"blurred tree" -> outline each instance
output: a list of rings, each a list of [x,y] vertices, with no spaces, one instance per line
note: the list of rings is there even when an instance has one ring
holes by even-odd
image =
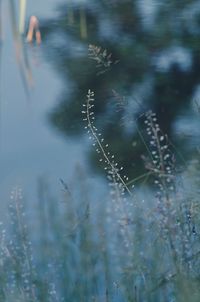
[[[42,25],[43,36],[48,47],[47,55],[65,81],[71,84],[61,94],[59,104],[50,115],[51,122],[66,135],[80,135],[84,130],[81,113],[81,107],[88,89],[95,91],[96,99],[95,113],[97,120],[97,124],[102,134],[109,143],[112,152],[117,153],[119,162],[124,166],[130,177],[137,176],[144,172],[141,157],[145,152],[145,148],[137,131],[139,126],[143,132],[143,119],[137,119],[143,112],[149,109],[153,110],[157,115],[161,129],[173,140],[177,139],[174,135],[174,123],[179,115],[190,107],[190,101],[199,82],[200,78],[199,34],[200,30],[200,6],[198,1],[176,0],[159,3],[152,1],[145,5],[146,1],[118,0],[107,1],[101,0],[76,2],[68,1],[59,8],[59,15],[53,20],[49,20]],[[112,64],[107,68],[97,68],[94,60],[90,60],[87,49],[90,44],[99,46],[112,54],[111,59],[118,64]],[[113,90],[124,100],[119,111],[119,100]],[[179,146],[184,153],[184,140],[179,139]],[[96,157],[92,151],[91,156],[97,165]]]

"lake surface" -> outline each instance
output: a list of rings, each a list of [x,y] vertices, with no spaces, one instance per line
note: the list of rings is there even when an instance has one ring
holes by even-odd
[[[200,6],[197,1],[168,1],[164,3],[157,1],[69,1],[56,3],[52,0],[36,1],[29,0],[27,9],[26,32],[30,15],[36,15],[40,21],[42,40],[41,45],[28,45],[23,37],[24,52],[28,59],[32,76],[31,88],[24,85],[17,60],[13,34],[11,28],[11,18],[7,1],[2,1],[1,91],[0,146],[0,193],[2,209],[6,209],[12,187],[21,186],[27,199],[34,201],[37,195],[37,182],[42,178],[46,180],[54,193],[59,194],[61,187],[59,179],[63,179],[68,183],[73,183],[79,168],[83,170],[90,184],[95,185],[96,194],[101,191],[105,179],[102,167],[84,129],[81,111],[89,88],[95,91],[96,104],[95,111],[97,125],[120,165],[123,165],[129,179],[136,179],[145,173],[144,161],[141,156],[147,154],[137,130],[139,126],[144,133],[143,114],[150,109],[156,113],[161,129],[168,135],[177,159],[177,171],[184,174],[192,163],[199,164],[200,120],[198,112],[200,104],[200,42],[199,38],[200,28],[199,24]],[[108,52],[103,61],[98,64],[93,52],[88,50],[89,45],[95,45]],[[142,190],[148,186],[148,180],[144,181]]]
[[[84,165],[84,146],[82,141],[71,141],[71,139],[64,139],[55,131],[48,121],[47,114],[56,103],[61,87],[61,81],[59,77],[45,60],[42,46],[37,48],[25,46],[30,60],[33,82],[33,87],[30,91],[28,97],[24,89],[17,62],[10,24],[9,10],[8,3],[5,1],[2,8],[5,15],[3,19],[3,40],[1,58],[1,118],[0,151],[1,171],[0,175],[2,207],[7,206],[11,190],[16,186],[22,187],[28,198],[34,199],[38,178],[44,177],[54,184],[60,190],[59,178],[68,178],[72,177],[75,166],[79,164]],[[30,1],[27,15],[36,14],[39,18],[51,16],[54,10],[54,1],[46,1],[39,5],[35,1]]]

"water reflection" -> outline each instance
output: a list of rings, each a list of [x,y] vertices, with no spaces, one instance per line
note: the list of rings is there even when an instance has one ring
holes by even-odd
[[[52,70],[50,66],[46,64],[42,55],[43,43],[39,46],[34,43],[30,46],[26,41],[26,35],[19,35],[17,14],[18,10],[18,2],[12,1],[2,1],[1,27],[2,33],[1,62],[1,89],[0,93],[1,98],[0,111],[1,116],[0,127],[0,164],[1,168],[0,179],[0,186],[1,190],[0,194],[2,202],[1,207],[1,215],[0,220],[4,218],[4,207],[7,208],[7,201],[9,198],[12,187],[17,185],[23,188],[26,192],[30,203],[34,203],[36,196],[37,179],[40,177],[48,178],[50,183],[55,184],[54,191],[60,191],[59,177],[65,179],[72,176],[74,170],[77,163],[85,164],[84,157],[84,151],[83,141],[73,142],[69,139],[64,141],[54,130],[47,121],[46,114],[55,104],[58,91],[60,91],[61,85],[59,78]],[[37,15],[40,21],[41,16],[51,16],[53,10],[51,4],[51,0],[47,2],[43,3],[37,7],[32,2],[28,3],[28,8],[27,15],[29,16],[33,14]],[[27,34],[29,17],[27,20],[27,26],[25,31]],[[72,159],[68,162],[68,158]]]
[[[176,127],[178,119],[182,125],[185,121],[179,118],[183,116],[193,120],[194,118],[191,108],[191,102],[200,80],[199,37],[199,19],[200,7],[198,1],[170,1],[163,3],[156,1],[108,1],[97,0],[92,2],[68,2],[60,7],[59,16],[43,23],[42,29],[47,47],[48,57],[62,76],[65,83],[68,79],[71,83],[71,88],[70,92],[63,88],[59,103],[50,114],[50,120],[64,135],[81,136],[83,132],[82,118],[80,109],[89,88],[95,91],[96,99],[95,113],[97,120],[97,125],[103,136],[109,143],[111,151],[118,155],[118,160],[125,168],[130,177],[140,176],[144,171],[144,166],[141,155],[146,153],[145,147],[138,132],[138,127],[143,134],[144,129],[141,114],[150,108],[156,113],[162,130],[167,134],[172,143],[176,145],[182,156],[177,156],[182,162],[184,157],[190,158],[187,147],[195,135],[191,129],[192,138],[185,140],[177,134]],[[88,48],[90,44],[100,46],[112,54],[112,60],[119,62],[99,74],[95,62],[88,57]],[[95,151],[91,151],[90,158],[94,166],[98,167],[98,163]],[[119,99],[124,100],[124,104],[120,101],[121,106],[119,111]]]

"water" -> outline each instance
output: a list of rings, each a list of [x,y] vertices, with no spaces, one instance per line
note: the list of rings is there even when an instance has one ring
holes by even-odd
[[[7,208],[11,190],[16,186],[20,186],[29,199],[34,200],[37,189],[37,180],[42,177],[48,179],[49,183],[55,185],[54,191],[58,192],[62,189],[58,178],[67,179],[72,178],[74,170],[77,165],[85,166],[84,152],[86,148],[82,139],[76,141],[64,138],[50,125],[47,116],[57,102],[62,83],[59,77],[45,61],[43,47],[30,47],[26,45],[26,51],[30,62],[33,81],[33,88],[31,88],[28,96],[24,88],[18,65],[16,60],[16,56],[10,24],[9,8],[5,0],[2,8],[5,14],[3,20],[3,40],[1,58],[2,62],[1,69],[1,119],[0,142],[0,152],[1,170],[0,177],[2,208]],[[53,1],[46,1],[39,5],[35,2],[29,2],[27,15],[35,14],[40,18],[46,18],[54,15],[54,5]]]
[[[97,123],[112,152],[118,156],[119,163],[123,165],[130,179],[142,175],[145,171],[141,156],[146,152],[137,132],[138,117],[150,108],[157,113],[161,127],[178,149],[177,160],[183,167],[186,161],[198,156],[195,151],[199,144],[199,117],[197,113],[199,76],[198,69],[198,15],[199,5],[195,1],[189,4],[185,3],[182,8],[171,2],[163,5],[157,1],[125,1],[124,5],[115,0],[107,4],[100,1],[68,3],[63,5],[50,0],[44,2],[28,1],[27,16],[36,15],[41,22],[42,42],[41,46],[29,46],[25,44],[25,50],[30,63],[33,80],[33,85],[27,97],[17,62],[11,29],[8,4],[3,1],[3,41],[1,57],[1,118],[0,149],[1,171],[0,175],[2,207],[7,201],[11,188],[16,185],[21,185],[30,198],[33,198],[38,178],[45,177],[55,186],[55,191],[59,191],[59,177],[69,181],[78,165],[82,166],[90,179],[89,169],[97,172],[96,179],[101,182],[97,175],[103,170],[95,153],[88,143],[84,130],[81,113],[81,106],[84,101],[88,89],[94,89],[96,96],[96,111]],[[113,65],[107,71],[104,65],[98,69],[88,56],[88,44],[100,46],[112,54]],[[191,13],[186,16],[186,10]],[[121,7],[121,14],[117,9]]]
[[[189,159],[188,147],[197,146],[198,137],[199,117],[196,113],[198,108],[199,63],[198,58],[199,43],[198,38],[198,18],[199,4],[195,2],[189,3],[183,1],[182,6],[171,1],[166,4],[155,1],[126,1],[122,3],[112,1],[106,4],[102,1],[72,5],[72,1],[62,7],[59,18],[54,18],[53,27],[47,21],[43,26],[46,33],[45,42],[51,50],[48,54],[49,59],[53,61],[54,68],[62,75],[65,80],[70,80],[73,89],[68,93],[64,87],[59,104],[51,115],[51,122],[66,136],[82,137],[83,127],[80,122],[81,117],[79,109],[89,88],[94,90],[96,95],[96,109],[95,114],[102,133],[105,138],[109,143],[111,151],[118,155],[119,162],[124,166],[129,177],[134,178],[144,173],[144,165],[141,159],[141,155],[145,155],[145,150],[137,131],[137,125],[141,126],[142,118],[138,117],[151,108],[157,115],[159,124],[177,150],[177,162],[182,164]],[[88,44],[93,44],[105,48],[112,59],[111,68],[106,68],[106,61],[98,66],[88,58]],[[186,131],[185,119],[189,120],[193,119],[193,125]],[[93,167],[99,167],[98,160],[92,160]],[[187,131],[191,133],[189,140],[186,143]],[[93,152],[92,158],[96,158]]]

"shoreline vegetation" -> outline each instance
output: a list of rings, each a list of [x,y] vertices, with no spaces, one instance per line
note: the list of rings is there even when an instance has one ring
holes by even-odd
[[[151,173],[154,180],[155,192],[144,200],[140,200],[134,192],[135,188],[128,188],[128,178],[122,175],[123,167],[117,168],[116,157],[109,153],[109,146],[98,131],[95,125],[95,118],[93,112],[95,104],[95,94],[89,89],[83,112],[86,129],[107,176],[107,180],[110,193],[101,202],[97,209],[89,199],[91,188],[88,193],[81,194],[82,200],[75,200],[69,187],[62,179],[63,201],[59,203],[50,196],[44,184],[40,183],[37,209],[33,214],[37,222],[34,228],[28,223],[22,189],[17,187],[11,192],[9,211],[10,219],[6,227],[1,225],[0,246],[1,280],[0,301],[35,301],[151,301],[185,301],[198,302],[200,297],[199,282],[200,247],[199,240],[199,202],[186,194],[183,184],[177,178],[175,173],[176,163],[174,155],[170,148],[167,137],[161,130],[157,122],[156,115],[150,111],[144,114],[144,124],[146,128],[146,144],[150,157],[144,159],[146,168]],[[82,181],[77,179],[81,185]],[[84,188],[80,188],[84,192]]]
[[[84,186],[85,175],[77,177],[75,185],[79,199],[64,180],[60,179],[62,198],[53,198],[45,182],[41,181],[38,185],[38,197],[34,207],[29,205],[24,196],[22,188],[16,186],[11,192],[8,210],[8,224],[0,223],[0,302],[142,302],[200,302],[200,233],[198,168],[192,163],[185,168],[189,185],[185,185],[181,173],[177,172],[176,157],[181,156],[171,142],[168,136],[160,127],[157,114],[150,110],[142,112],[139,118],[143,128],[136,129],[147,154],[142,156],[146,172],[134,179],[129,179],[126,175],[126,169],[118,164],[118,154],[110,151],[110,146],[99,129],[95,114],[95,92],[91,86],[82,102],[82,111],[85,130],[93,146],[106,177],[107,194],[96,204],[94,188]],[[31,77],[31,72],[23,59],[23,42],[18,34],[24,34],[26,2],[21,0],[19,27],[13,14],[12,19],[14,37],[18,51],[19,66],[25,85]],[[97,75],[103,76],[120,60],[113,60],[109,50],[90,44],[88,58],[96,63]],[[136,185],[149,180],[154,190],[149,190],[144,200],[138,195]],[[36,29],[36,42],[41,43],[38,19],[32,19],[32,26],[29,30],[29,41],[33,41],[33,33]],[[82,37],[88,36],[84,11],[81,9]],[[113,88],[111,92],[118,101],[121,109],[126,105],[124,97],[119,95]],[[192,183],[192,193],[189,187],[190,173],[194,173],[193,178],[197,183]],[[13,1],[9,1],[13,12]]]

